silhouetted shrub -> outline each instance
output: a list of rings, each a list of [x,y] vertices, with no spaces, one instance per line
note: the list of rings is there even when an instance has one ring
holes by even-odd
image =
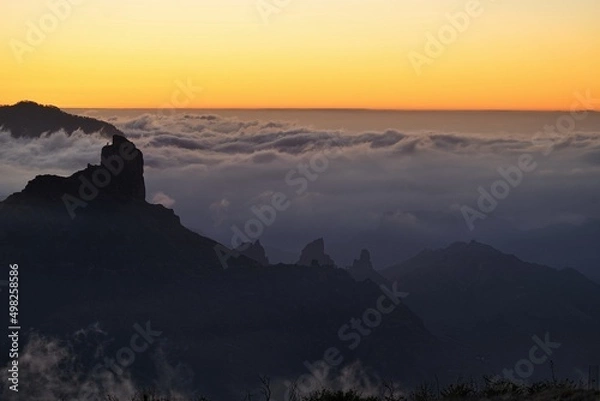
[[[435,394],[431,388],[426,384],[420,384],[411,394],[411,400],[414,401],[431,401],[436,399],[437,398]]]
[[[485,386],[481,392],[483,396],[488,397],[511,396],[520,396],[525,392],[525,388],[515,383],[505,379],[498,380],[486,377],[484,376]]]
[[[355,391],[338,391],[322,390],[308,396],[303,399],[306,401],[378,401],[378,398],[373,396],[368,396],[366,397]]]

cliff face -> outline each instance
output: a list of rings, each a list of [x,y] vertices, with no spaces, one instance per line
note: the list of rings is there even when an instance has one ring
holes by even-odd
[[[355,259],[353,263],[352,269],[361,270],[373,270],[373,266],[371,260],[371,256],[369,251],[365,249],[364,248],[361,252],[359,259]]]
[[[79,171],[68,177],[61,177],[49,175],[39,176],[29,182],[23,191],[12,195],[4,202],[8,204],[32,204],[43,205],[47,207],[57,206],[59,201],[65,205],[65,211],[74,219],[79,210],[96,201],[145,201],[145,184],[143,175],[144,163],[142,152],[138,150],[134,144],[122,136],[114,135],[113,143],[104,147],[101,152],[101,163],[97,165],[88,165],[86,169]]]
[[[297,263],[298,265],[307,266],[311,266],[315,265],[320,266],[334,266],[335,263],[331,257],[325,253],[325,249],[324,240],[320,238],[306,245],[306,247],[302,250],[299,261]]]
[[[361,252],[359,259],[355,259],[352,266],[348,270],[354,279],[359,282],[369,280],[377,284],[387,284],[388,282],[385,278],[378,273],[374,268],[371,261],[371,255],[369,251],[364,248]]]
[[[239,247],[235,250],[242,255],[247,257],[258,262],[261,266],[267,266],[270,264],[264,248],[258,239],[255,243],[244,243]]]
[[[192,232],[181,225],[179,217],[171,210],[159,205],[148,204],[145,200],[144,161],[142,152],[131,142],[119,135],[115,135],[111,144],[104,147],[101,152],[101,164],[90,165],[68,177],[48,175],[39,176],[29,182],[23,191],[13,194],[0,204],[0,255],[18,255],[30,265],[46,268],[53,266],[63,271],[67,269],[76,274],[86,271],[142,270],[160,275],[190,271],[200,274],[222,268],[215,249],[216,242]],[[252,261],[244,257],[231,260],[231,267],[257,265]],[[36,252],[29,252],[28,247],[36,246]]]
[[[144,179],[143,175],[144,171],[144,163],[143,154],[129,141],[122,136],[116,135],[113,138],[113,143],[104,147],[101,152],[101,167],[114,174],[109,187],[107,187],[108,192],[115,196],[122,196],[141,201],[145,200],[146,192]],[[91,174],[97,174],[97,170]]]
[[[21,137],[36,138],[48,133],[52,133],[62,130],[68,135],[80,130],[87,134],[97,133],[108,138],[114,135],[125,135],[113,125],[93,118],[73,115],[64,112],[53,106],[45,106],[29,101],[23,101],[11,106],[0,106],[0,127],[11,132],[12,136],[17,138]]]

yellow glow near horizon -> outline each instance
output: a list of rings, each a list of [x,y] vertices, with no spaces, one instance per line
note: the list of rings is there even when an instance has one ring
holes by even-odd
[[[176,82],[190,82],[204,90],[181,104],[191,108],[363,108],[386,109],[522,109],[545,110],[569,109],[575,91],[589,90],[600,95],[600,24],[600,1],[578,0],[568,3],[561,0],[480,0],[481,15],[469,19],[468,27],[451,39],[441,55],[431,56],[418,75],[408,58],[412,51],[424,55],[428,31],[436,36],[440,28],[449,24],[446,14],[463,11],[471,0],[343,0],[222,0],[211,2],[192,0],[159,1],[155,0],[77,0],[64,12],[56,27],[31,45],[27,37],[33,26],[39,27],[41,19],[52,24],[51,4],[66,4],[67,0],[35,0],[1,4],[3,23],[0,28],[2,70],[0,103],[9,104],[25,99],[67,107],[155,108],[167,104],[178,89]],[[256,7],[258,3],[281,5],[265,21]],[[21,58],[15,56],[15,42],[30,46]]]

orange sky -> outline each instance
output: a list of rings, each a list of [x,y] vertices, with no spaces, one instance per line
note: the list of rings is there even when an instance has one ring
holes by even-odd
[[[575,92],[589,90],[600,96],[600,23],[600,1],[592,0],[561,1],[557,0],[405,0],[401,1],[379,0],[223,0],[211,2],[188,0],[125,0],[33,0],[25,2],[4,2],[0,7],[0,41],[6,44],[1,47],[0,103],[12,103],[25,99],[67,107],[98,107],[281,108],[483,109],[569,109]],[[428,37],[438,38],[442,31],[446,43],[427,51]],[[460,15],[452,28],[448,15]],[[187,84],[194,91],[180,89]]]

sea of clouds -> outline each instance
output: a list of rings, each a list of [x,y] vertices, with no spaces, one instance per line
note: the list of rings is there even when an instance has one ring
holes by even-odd
[[[566,133],[538,133],[534,132],[469,134],[459,132],[403,131],[401,127],[369,132],[351,132],[321,129],[285,121],[249,120],[192,112],[148,113],[135,116],[105,115],[103,119],[117,126],[144,153],[147,199],[174,209],[187,227],[230,246],[235,226],[244,232],[245,223],[256,217],[252,210],[269,204],[274,193],[283,193],[291,205],[284,211],[278,212],[274,222],[263,227],[260,239],[270,249],[272,261],[292,261],[307,242],[323,236],[327,242],[340,244],[367,236],[372,242],[379,235],[389,237],[390,233],[430,236],[440,243],[476,237],[480,233],[506,226],[528,229],[563,223],[578,225],[591,218],[600,218],[599,195],[596,182],[600,172],[600,131],[575,128]],[[39,174],[69,175],[90,163],[98,165],[100,150],[109,140],[99,135],[52,133],[38,139],[14,138],[7,131],[0,131],[0,199],[22,189],[27,182]],[[463,214],[464,205],[478,211],[479,186],[488,190],[501,177],[497,169],[518,166],[521,155],[530,155],[537,168],[523,174],[523,179],[485,218],[475,221],[475,229],[470,231]],[[378,268],[398,260],[391,250],[387,255],[372,255]],[[334,255],[343,266],[359,255]],[[310,169],[310,178],[303,177],[302,166]],[[599,119],[597,113],[588,118]]]

